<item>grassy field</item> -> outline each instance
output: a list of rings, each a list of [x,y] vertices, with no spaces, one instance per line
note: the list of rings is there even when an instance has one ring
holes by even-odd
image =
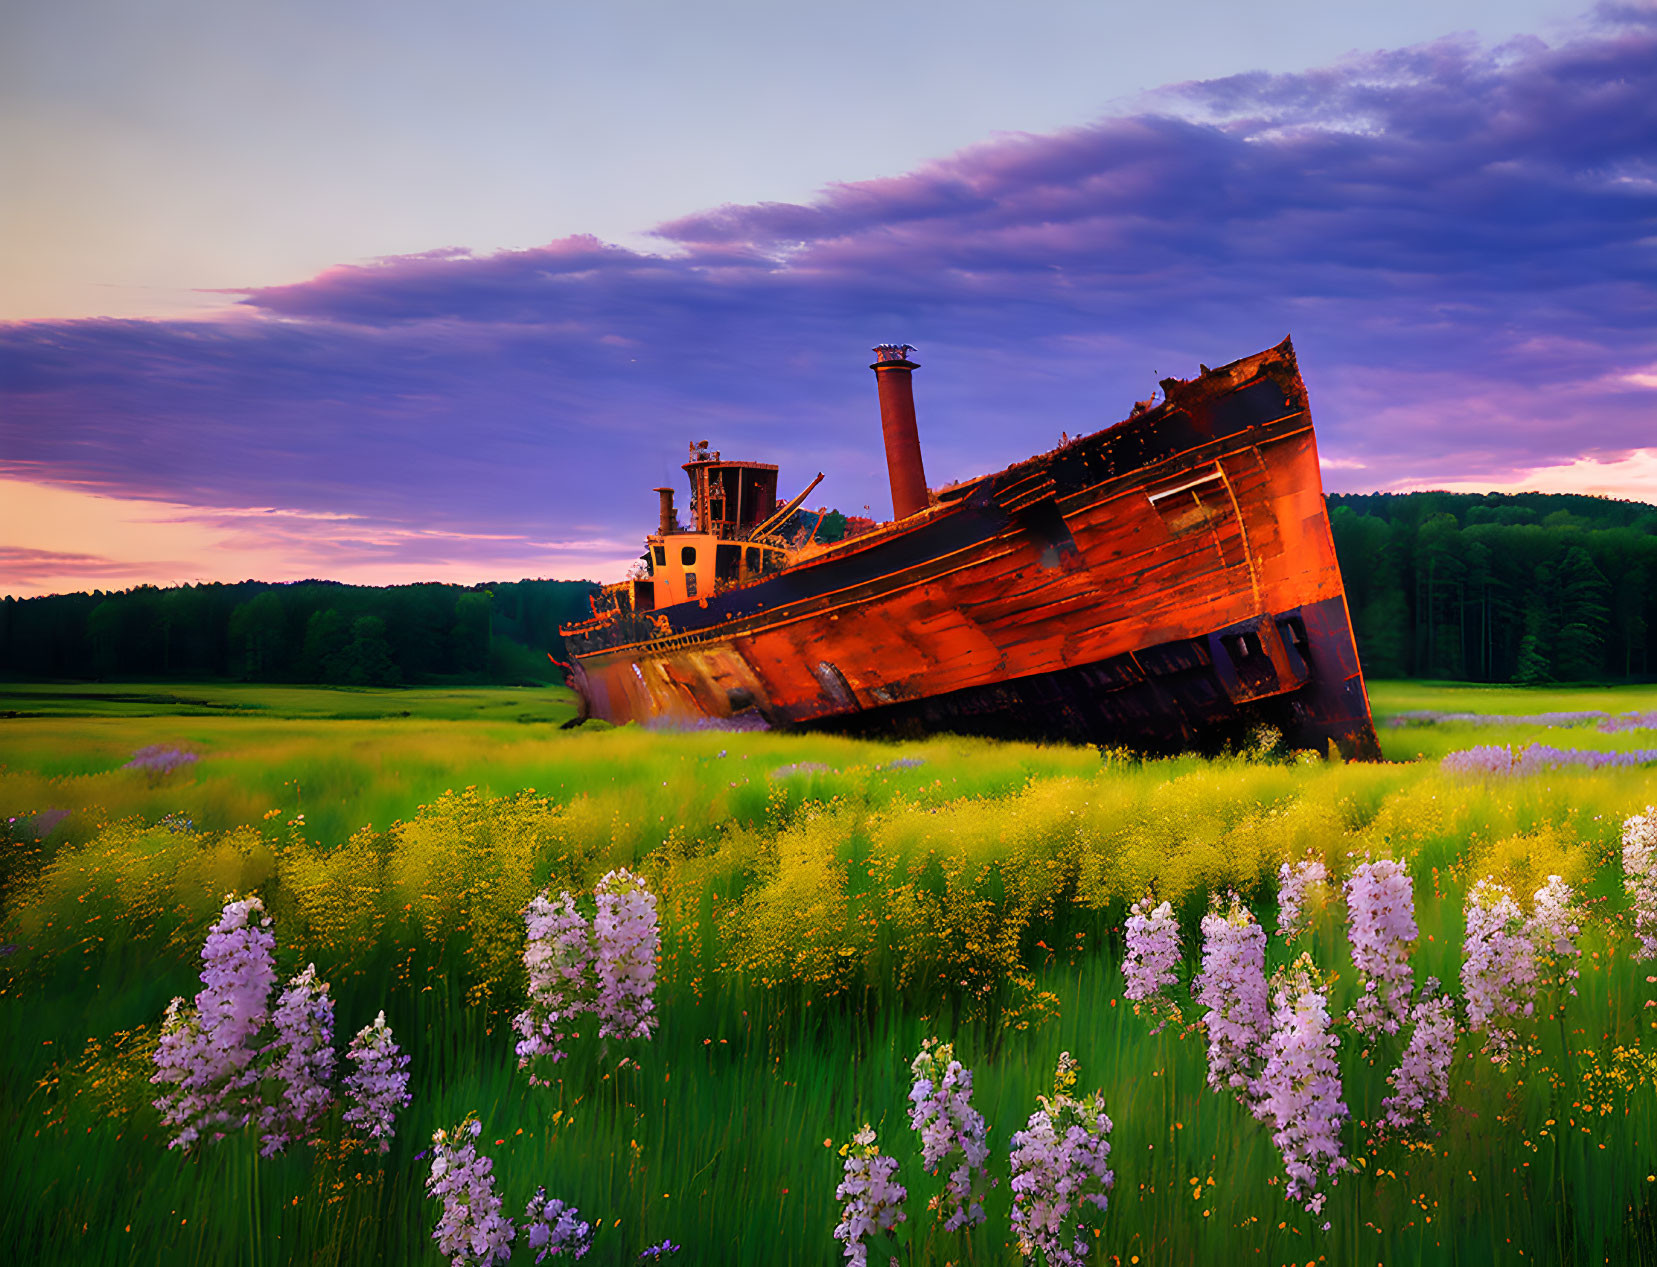
[[[1387,715],[1419,710],[1516,714],[1657,709],[1657,689],[1578,692],[1485,690],[1393,683],[1371,688],[1388,765],[1341,765],[1313,759],[1105,761],[1095,751],[942,739],[892,746],[815,736],[557,730],[571,703],[559,690],[343,691],[234,687],[8,688],[0,714],[0,819],[7,819],[1,1007],[7,1034],[0,1175],[8,1193],[3,1240],[37,1262],[440,1262],[429,1237],[438,1209],[422,1192],[431,1130],[477,1110],[511,1214],[539,1184],[603,1221],[592,1262],[622,1262],[669,1236],[692,1263],[835,1263],[839,1145],[868,1120],[912,1193],[898,1251],[903,1262],[1011,1262],[1005,1153],[1065,1049],[1080,1059],[1082,1088],[1102,1088],[1112,1120],[1116,1185],[1094,1262],[1657,1262],[1657,1046],[1648,966],[1634,963],[1618,854],[1621,820],[1657,800],[1657,766],[1480,779],[1446,776],[1435,758],[1475,743],[1657,748],[1657,732],[1512,725],[1386,726]],[[1206,1087],[1203,1034],[1177,1027],[1156,1036],[1122,999],[1121,928],[1127,903],[1152,885],[1179,908],[1192,972],[1198,919],[1211,889],[1238,887],[1271,929],[1277,863],[1313,851],[1341,875],[1361,848],[1405,860],[1416,882],[1416,975],[1458,980],[1463,894],[1480,875],[1498,875],[1525,898],[1548,873],[1564,874],[1587,898],[1578,993],[1544,996],[1519,1061],[1499,1069],[1461,1038],[1449,1101],[1425,1133],[1388,1141],[1370,1131],[1403,1039],[1340,1047],[1353,1169],[1316,1219],[1282,1197],[1282,1164],[1264,1127]],[[196,992],[200,941],[230,890],[259,892],[274,917],[282,976],[313,960],[335,997],[339,1042],[382,1009],[413,1060],[415,1099],[385,1160],[350,1152],[334,1126],[322,1144],[258,1162],[244,1137],[190,1159],[168,1150],[146,1077],[166,1000]],[[578,1044],[553,1088],[532,1088],[515,1064],[508,1021],[524,1002],[522,905],[545,884],[582,893],[620,864],[640,869],[661,901],[660,1032],[650,1043]],[[955,1040],[991,1129],[990,1223],[970,1237],[936,1227],[906,1112],[909,1060],[930,1035]],[[1339,902],[1318,914],[1308,943],[1343,1010],[1356,995]],[[125,767],[144,748],[195,756],[164,770]],[[1290,956],[1273,936],[1269,964]]]

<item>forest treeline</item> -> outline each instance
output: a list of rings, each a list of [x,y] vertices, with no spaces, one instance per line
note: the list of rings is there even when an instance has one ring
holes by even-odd
[[[327,582],[208,584],[6,599],[0,602],[0,675],[19,678],[85,679],[238,679],[247,681],[381,685],[564,680],[546,654],[563,657],[559,626],[591,616],[588,598],[598,587],[587,581],[524,580],[474,587],[432,583],[373,588]]]
[[[1426,493],[1329,495],[1330,520],[1364,668],[1370,676],[1526,683],[1650,679],[1657,659],[1657,506],[1579,495]],[[377,685],[562,680],[546,653],[565,659],[557,627],[588,616],[591,582],[526,580],[478,587],[426,584],[377,588],[322,582],[217,584],[61,595],[0,601],[0,674],[10,677],[216,679]],[[846,521],[839,517],[821,536],[839,535]]]
[[[1326,501],[1363,666],[1369,676],[1522,683],[1650,679],[1657,656],[1657,506],[1582,495],[1418,493],[1399,494],[1330,494]]]

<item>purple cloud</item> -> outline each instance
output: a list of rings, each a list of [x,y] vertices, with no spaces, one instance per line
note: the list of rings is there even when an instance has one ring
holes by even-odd
[[[887,506],[867,347],[894,337],[920,345],[922,434],[934,483],[986,470],[1119,418],[1159,378],[1255,351],[1294,333],[1326,452],[1340,458],[1339,487],[1378,487],[1406,477],[1500,477],[1516,468],[1649,446],[1656,377],[1657,10],[1605,7],[1575,40],[1552,48],[1528,38],[1492,50],[1462,39],[1361,57],[1299,75],[1250,74],[1163,89],[1137,113],[1046,136],[1005,135],[896,178],[830,186],[813,203],[718,207],[659,227],[661,254],[638,253],[585,236],[483,257],[449,247],[243,293],[236,318],[215,320],[32,322],[0,327],[0,435],[6,456],[59,479],[184,501],[333,510],[448,531],[630,539],[652,522],[650,486],[673,477],[688,438],[782,464],[790,488],[827,469],[826,497],[847,509]]]

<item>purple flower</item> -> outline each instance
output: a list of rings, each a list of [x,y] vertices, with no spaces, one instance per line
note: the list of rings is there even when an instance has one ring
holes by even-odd
[[[1505,745],[1482,745],[1449,753],[1440,760],[1441,769],[1447,773],[1466,774],[1507,775],[1514,771],[1512,746]]]
[[[1349,1113],[1343,1099],[1336,1054],[1338,1040],[1331,1030],[1326,991],[1309,955],[1303,953],[1291,968],[1279,970],[1272,979],[1273,1022],[1264,1069],[1255,1086],[1255,1115],[1273,1127],[1273,1142],[1282,1155],[1289,1180],[1285,1194],[1314,1214],[1321,1213],[1328,1194],[1319,1187],[1325,1178],[1331,1180],[1349,1165],[1341,1151],[1340,1130]]]
[[[261,1107],[262,1156],[282,1151],[291,1140],[304,1140],[333,1099],[328,1084],[333,1074],[336,1055],[332,1046],[333,1007],[327,984],[317,982],[314,965],[308,965],[288,983],[272,1016],[277,1037],[263,1050],[270,1063],[263,1075],[267,1084],[274,1084],[277,1100]]]
[[[381,1010],[371,1025],[366,1026],[355,1035],[347,1050],[347,1057],[355,1067],[343,1080],[351,1102],[343,1114],[345,1124],[369,1139],[377,1140],[379,1153],[388,1153],[395,1132],[394,1121],[396,1113],[412,1101],[408,1090],[410,1057],[400,1052]]]
[[[1326,867],[1320,859],[1310,858],[1295,864],[1284,862],[1279,869],[1278,934],[1290,943],[1303,929],[1304,905],[1311,892],[1321,891],[1326,887],[1328,878]]]
[[[1170,904],[1166,901],[1151,910],[1151,899],[1132,904],[1125,926],[1126,949],[1122,967],[1126,985],[1124,996],[1134,1003],[1136,1014],[1144,1007],[1155,1020],[1152,1032],[1158,1032],[1171,1020],[1177,1022],[1182,1014],[1168,991],[1177,979],[1174,969],[1181,957],[1180,932]]]
[[[161,1112],[164,1125],[180,1128],[168,1146],[190,1148],[199,1142],[204,1125],[224,1122],[228,1080],[234,1072],[217,1052],[201,1027],[199,1012],[195,1007],[186,1007],[183,997],[175,997],[169,1004],[163,1018],[159,1043],[154,1057],[157,1070],[149,1081],[167,1088],[152,1104]]]
[[[1430,1107],[1445,1100],[1449,1090],[1449,1074],[1457,1028],[1452,997],[1436,993],[1439,982],[1430,976],[1426,981],[1422,999],[1411,1010],[1412,1037],[1399,1065],[1387,1078],[1394,1093],[1383,1100],[1384,1124],[1390,1128],[1403,1131],[1422,1119]]]
[[[983,1223],[986,1217],[980,1198],[986,1182],[988,1149],[984,1117],[971,1107],[972,1074],[954,1058],[953,1046],[928,1037],[910,1067],[914,1081],[910,1095],[910,1124],[921,1135],[923,1164],[933,1176],[957,1157],[959,1161],[949,1169],[944,1193],[930,1200],[927,1207],[945,1214],[945,1230],[953,1231]]]
[[[1559,875],[1550,875],[1545,883],[1533,894],[1533,913],[1525,924],[1525,936],[1530,942],[1538,961],[1539,976],[1546,978],[1549,982],[1567,986],[1572,996],[1577,992],[1569,983],[1580,975],[1575,961],[1580,958],[1581,951],[1574,941],[1580,934],[1579,913],[1576,907],[1572,888]]]
[[[1535,955],[1522,913],[1508,889],[1486,878],[1479,881],[1468,895],[1466,906],[1466,931],[1461,979],[1469,1029],[1486,1033],[1485,1048],[1494,1063],[1506,1064],[1514,1036],[1508,1020],[1517,1015],[1531,1016],[1534,1010],[1533,996],[1537,982]]]
[[[176,748],[159,745],[147,745],[137,750],[123,768],[141,770],[157,775],[164,775],[198,760],[197,754]]]
[[[1636,730],[1657,730],[1657,710],[1644,712],[1632,712],[1621,716],[1604,718],[1597,727],[1602,733],[1621,733]]]
[[[1648,806],[1645,814],[1630,817],[1623,823],[1622,848],[1625,888],[1631,901],[1635,931],[1640,944],[1634,955],[1636,962],[1657,958],[1657,807]]]
[[[1542,743],[1522,747],[1516,755],[1509,745],[1477,747],[1450,753],[1441,760],[1441,767],[1445,772],[1496,775],[1527,775],[1558,767],[1575,766],[1591,770],[1641,766],[1657,762],[1657,749],[1636,749],[1624,751],[1603,751],[1579,749],[1563,749]]]
[[[183,998],[175,998],[167,1010],[155,1059],[157,1070],[150,1082],[166,1088],[154,1103],[167,1126],[180,1128],[168,1146],[190,1148],[209,1130],[214,1140],[247,1123],[254,1109],[256,1039],[266,1020],[269,992],[276,978],[272,960],[274,937],[266,916],[256,895],[239,901],[231,894],[203,946],[202,990],[197,994],[194,1008],[185,1008]]]
[[[1258,1070],[1264,1043],[1271,1027],[1264,967],[1266,933],[1235,893],[1229,894],[1229,909],[1221,915],[1217,898],[1200,923],[1204,939],[1201,972],[1193,983],[1198,1005],[1205,1009],[1203,1019],[1208,1037],[1209,1085],[1216,1090],[1230,1089],[1245,1097]]]
[[[893,1236],[897,1225],[907,1219],[901,1207],[907,1196],[906,1188],[895,1182],[898,1161],[879,1152],[874,1129],[866,1123],[840,1151],[843,1158],[843,1178],[836,1191],[836,1199],[843,1203],[841,1222],[834,1228],[833,1237],[845,1243],[844,1256],[853,1267],[866,1267],[868,1250],[864,1242],[871,1233],[880,1232]]]
[[[545,893],[536,896],[524,911],[527,935],[524,959],[529,978],[529,1006],[514,1018],[513,1027],[523,1037],[516,1047],[520,1068],[528,1068],[541,1057],[547,1065],[564,1058],[563,1043],[574,1035],[574,1023],[583,1013],[593,1010],[592,968],[595,954],[591,927],[578,911],[570,894],[565,890],[555,904]],[[532,1071],[531,1084],[546,1085],[547,1079]]]
[[[596,944],[597,1010],[600,1037],[650,1038],[656,1026],[654,991],[659,938],[656,900],[639,877],[623,868],[604,875],[595,891],[597,911],[592,925]]]
[[[1079,1099],[1072,1096],[1078,1063],[1066,1052],[1058,1058],[1053,1097],[1038,1097],[1041,1107],[1029,1119],[1025,1130],[1013,1134],[1011,1159],[1012,1229],[1021,1254],[1028,1258],[1039,1251],[1049,1267],[1080,1267],[1087,1262],[1092,1246],[1087,1236],[1088,1205],[1104,1212],[1115,1176],[1109,1167],[1111,1121],[1105,1114],[1101,1093]]]
[[[1623,751],[1605,751],[1574,749],[1563,749],[1541,744],[1534,744],[1527,747],[1516,757],[1514,773],[1519,774],[1532,774],[1543,770],[1567,766],[1578,766],[1591,770],[1635,767],[1657,762],[1657,749],[1634,749]]]
[[[443,1210],[433,1237],[442,1253],[449,1256],[452,1267],[478,1267],[509,1260],[515,1231],[511,1220],[501,1214],[501,1200],[495,1191],[491,1159],[477,1154],[474,1143],[481,1131],[481,1123],[471,1115],[452,1131],[439,1130],[433,1135],[433,1159],[426,1185],[428,1195],[443,1201]]]
[[[1516,715],[1461,713],[1450,713],[1427,710],[1418,710],[1396,714],[1389,719],[1388,725],[1395,728],[1447,724],[1475,726],[1513,726],[1580,727],[1597,721],[1603,730],[1613,719],[1607,714],[1599,710]]]
[[[1414,917],[1413,884],[1408,871],[1394,860],[1384,859],[1360,862],[1344,886],[1348,909],[1348,930],[1353,960],[1364,990],[1348,1017],[1358,1034],[1379,1031],[1396,1034],[1407,1018],[1414,981],[1408,953],[1419,932]]]
[[[665,1239],[661,1242],[642,1250],[638,1256],[638,1260],[653,1260],[669,1256],[678,1252],[682,1247],[674,1243],[669,1239]]]
[[[540,1264],[548,1255],[556,1257],[567,1253],[575,1260],[587,1255],[592,1246],[594,1233],[591,1223],[580,1219],[578,1209],[560,1200],[547,1198],[544,1187],[540,1187],[530,1200],[524,1214],[524,1228],[528,1245],[537,1251],[535,1261]]]

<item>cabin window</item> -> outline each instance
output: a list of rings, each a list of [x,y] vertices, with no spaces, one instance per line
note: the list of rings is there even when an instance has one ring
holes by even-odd
[[[654,561],[656,566],[666,566],[666,552],[664,546],[658,545],[653,547],[653,551]]]
[[[715,566],[715,575],[716,583],[732,583],[738,579],[740,552],[739,546],[722,544],[716,547]]]
[[[681,548],[681,564],[686,567],[691,567],[695,565],[696,561],[696,547],[687,545]]]
[[[745,552],[745,567],[750,575],[757,575],[763,570],[762,551],[757,547],[748,547]]]
[[[685,575],[685,592],[687,597],[695,597],[697,593],[697,577],[695,572],[687,572]]]

